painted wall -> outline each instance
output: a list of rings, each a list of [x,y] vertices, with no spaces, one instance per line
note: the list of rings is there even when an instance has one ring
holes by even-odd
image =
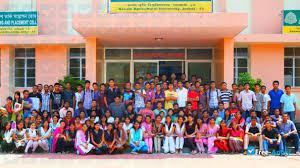
[[[13,52],[12,47],[6,46],[0,46],[0,50],[1,62],[0,66],[1,70],[1,76],[0,81],[1,79],[0,94],[0,100],[1,106],[5,101],[7,96],[12,95],[12,84],[10,84],[14,81],[12,81],[13,65],[13,58],[11,57],[12,53]]]

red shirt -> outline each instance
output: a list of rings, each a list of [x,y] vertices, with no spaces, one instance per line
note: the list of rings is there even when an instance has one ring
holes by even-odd
[[[200,96],[198,94],[196,91],[189,91],[188,94],[188,98],[190,98],[194,99]],[[190,102],[192,103],[192,110],[197,110],[198,108],[198,101],[194,101]]]

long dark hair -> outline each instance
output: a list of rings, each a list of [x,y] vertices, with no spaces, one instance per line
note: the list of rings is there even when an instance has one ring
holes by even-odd
[[[22,102],[22,100],[21,95],[19,91],[17,91],[14,93],[14,97],[13,104],[17,103],[16,102],[21,104]],[[15,96],[16,95],[20,96],[19,97],[18,101],[16,101]]]

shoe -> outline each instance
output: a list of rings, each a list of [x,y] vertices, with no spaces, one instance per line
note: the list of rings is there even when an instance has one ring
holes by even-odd
[[[193,155],[197,154],[197,151],[194,150],[190,153]]]
[[[139,153],[132,151],[131,154],[137,155]]]
[[[183,153],[182,149],[179,149],[179,154],[182,154]]]
[[[242,153],[245,155],[247,155],[247,151],[246,150]]]
[[[295,156],[299,156],[300,154],[298,150],[295,154],[297,155]]]

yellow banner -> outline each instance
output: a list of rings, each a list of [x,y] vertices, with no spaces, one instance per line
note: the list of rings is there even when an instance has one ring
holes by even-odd
[[[38,33],[38,27],[0,27],[0,35],[22,35],[20,34],[25,35],[37,35]]]
[[[111,3],[111,5],[110,12],[115,13],[126,13],[145,12],[212,12],[212,3],[210,2],[199,2],[195,1],[185,2],[165,2],[161,1],[163,2],[115,2]]]
[[[283,31],[284,34],[299,34],[300,32],[300,26],[284,26],[282,31]]]

